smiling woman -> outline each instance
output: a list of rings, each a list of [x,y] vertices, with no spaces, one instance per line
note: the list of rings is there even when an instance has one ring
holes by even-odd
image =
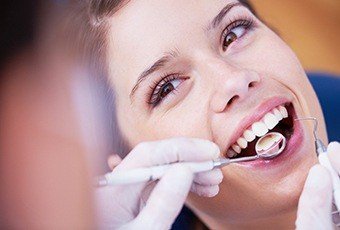
[[[165,1],[152,0],[128,1],[108,1],[92,0],[90,5],[85,7],[82,24],[86,21],[85,40],[93,58],[100,67],[101,75],[105,76],[115,96],[115,107],[119,132],[130,150],[142,142],[157,141],[174,137],[192,137],[210,140],[218,145],[222,156],[234,157],[251,154],[250,148],[254,139],[262,136],[270,130],[278,131],[287,137],[287,148],[280,156],[271,160],[261,160],[231,165],[223,169],[224,180],[221,184],[219,194],[213,198],[204,198],[193,193],[188,196],[185,204],[211,229],[228,229],[251,228],[268,229],[274,225],[281,229],[293,228],[296,217],[297,203],[308,171],[317,161],[314,148],[310,143],[314,140],[311,127],[293,122],[293,118],[311,116],[317,117],[320,122],[319,136],[325,141],[327,140],[321,109],[315,94],[300,63],[290,48],[254,14],[247,1],[213,1],[209,0]],[[128,153],[120,151],[122,156]]]

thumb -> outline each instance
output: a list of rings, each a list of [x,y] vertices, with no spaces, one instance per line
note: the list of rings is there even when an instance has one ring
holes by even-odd
[[[331,212],[332,204],[332,186],[331,179],[329,173],[326,168],[320,165],[315,165],[310,170],[301,195],[299,200],[297,216],[296,225],[296,229],[300,230],[309,229],[333,229],[332,224]]]
[[[158,183],[152,192],[144,208],[137,217],[132,224],[137,227],[145,229],[170,229],[172,224],[175,220],[177,216],[182,208],[192,184],[193,178],[193,174],[189,168],[185,166],[181,165],[173,165],[167,172]]]

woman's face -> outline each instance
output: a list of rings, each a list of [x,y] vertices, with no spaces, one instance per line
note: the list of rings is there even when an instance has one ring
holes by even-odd
[[[235,0],[196,0],[176,1],[141,0],[131,1],[122,8],[111,18],[108,36],[109,44],[108,56],[111,81],[117,96],[117,116],[122,133],[131,147],[141,142],[181,136],[208,139],[220,146],[222,156],[234,154],[244,145],[245,130],[249,130],[247,146],[251,146],[251,130],[256,134],[266,131],[263,125],[274,124],[273,116],[267,115],[267,123],[253,123],[265,120],[266,113],[271,112],[278,121],[280,116],[272,110],[281,105],[288,109],[289,119],[279,121],[278,130],[288,138],[288,144],[283,154],[273,160],[231,165],[223,169],[224,179],[220,187],[220,192],[215,198],[204,198],[191,194],[186,202],[206,223],[221,222],[233,223],[257,221],[293,212],[308,170],[316,161],[311,128],[307,123],[293,122],[294,117],[316,116],[322,125],[323,117],[316,97],[296,56],[282,40],[247,9]],[[323,125],[319,128],[319,135],[326,140],[325,129]],[[234,158],[250,153],[250,147]]]

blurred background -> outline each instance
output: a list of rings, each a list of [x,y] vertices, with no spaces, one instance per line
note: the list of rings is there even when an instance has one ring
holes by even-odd
[[[93,171],[97,174],[108,170],[107,157],[115,151],[111,144],[115,138],[112,127],[110,110],[105,102],[103,93],[107,90],[102,82],[94,81],[74,60],[74,54],[66,45],[68,37],[63,36],[66,22],[64,17],[75,1],[59,0],[2,0],[0,6],[0,135],[0,229],[93,229],[95,225],[92,200],[91,181]],[[339,120],[340,108],[340,0],[251,0],[260,17],[279,33],[297,54],[303,64],[318,95],[325,114],[330,140],[340,140],[340,124]],[[181,215],[173,228],[186,229]]]
[[[254,0],[250,0],[260,16],[263,19],[279,33],[282,37],[292,48],[296,53],[306,70],[316,72],[328,72],[340,76],[340,0]]]

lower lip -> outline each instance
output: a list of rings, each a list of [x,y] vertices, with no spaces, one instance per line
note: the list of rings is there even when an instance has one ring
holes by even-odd
[[[274,167],[277,165],[283,165],[281,164],[289,159],[291,159],[295,154],[294,153],[298,152],[302,145],[304,139],[303,130],[301,125],[300,122],[294,122],[294,131],[287,143],[285,150],[279,155],[277,157],[270,159],[258,159],[253,161],[241,162],[236,164],[238,164],[246,167],[257,168],[263,168]],[[294,113],[293,119],[296,119],[295,115]]]

